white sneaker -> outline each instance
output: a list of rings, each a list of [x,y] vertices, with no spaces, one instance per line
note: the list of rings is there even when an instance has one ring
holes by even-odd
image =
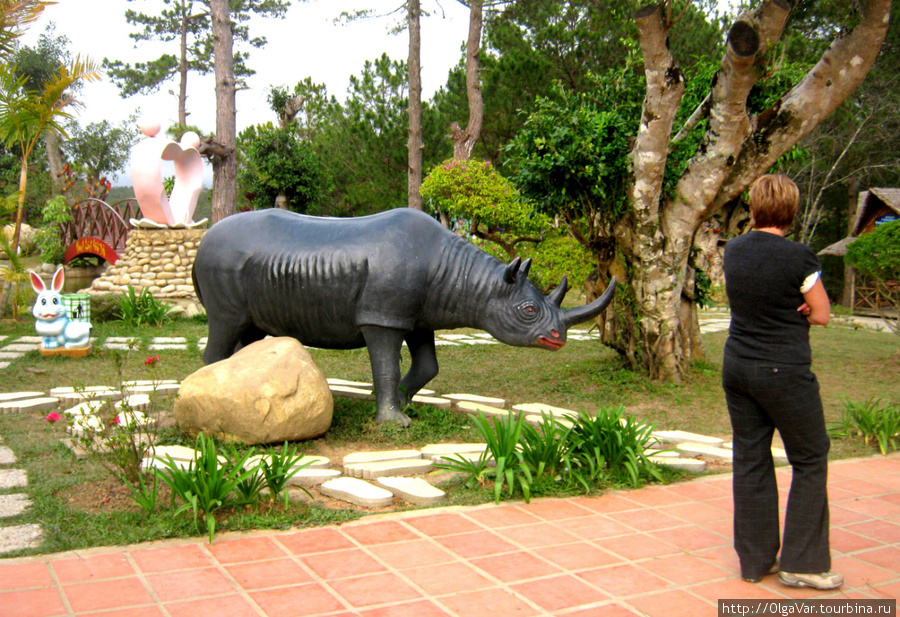
[[[781,583],[787,586],[794,587],[809,587],[821,590],[826,590],[838,588],[843,584],[843,575],[832,571],[820,573],[793,573],[781,571],[778,576]]]

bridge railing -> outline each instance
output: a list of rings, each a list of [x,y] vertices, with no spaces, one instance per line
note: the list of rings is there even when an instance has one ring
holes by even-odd
[[[135,199],[131,198],[119,201],[111,205],[101,200],[94,198],[87,198],[76,203],[72,209],[72,221],[61,225],[64,246],[69,246],[80,238],[90,236],[101,238],[116,251],[120,252],[124,250],[128,234],[132,227],[129,221],[133,218],[140,218],[140,211]]]

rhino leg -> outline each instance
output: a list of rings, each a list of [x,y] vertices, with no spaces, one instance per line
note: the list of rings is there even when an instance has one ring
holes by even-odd
[[[235,352],[241,342],[244,332],[253,325],[248,320],[236,318],[232,316],[225,317],[208,313],[209,317],[209,333],[207,345],[203,354],[204,364],[210,364],[229,357]]]
[[[400,382],[399,399],[401,406],[407,406],[415,394],[438,374],[438,366],[435,347],[434,331],[428,330],[416,330],[408,334],[405,338],[411,354],[411,366],[409,370]]]
[[[399,397],[400,371],[400,352],[403,340],[406,332],[401,330],[375,326],[362,326],[361,330],[367,346],[373,375],[377,407],[376,422],[395,422],[407,427],[411,422],[410,418],[402,412]]]

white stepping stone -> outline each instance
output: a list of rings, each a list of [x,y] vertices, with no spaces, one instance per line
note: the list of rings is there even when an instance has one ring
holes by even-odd
[[[481,412],[487,417],[493,417],[508,416],[510,411],[481,403],[465,401],[457,402],[456,409],[475,415]]]
[[[372,508],[390,506],[393,502],[393,494],[387,490],[371,484],[360,479],[348,477],[340,477],[323,483],[318,489],[324,495],[360,506]]]
[[[13,451],[9,447],[0,445],[0,465],[8,464],[12,464],[18,461]]]
[[[691,471],[699,472],[704,470],[706,466],[706,462],[698,459],[682,458],[650,457],[650,460],[655,463],[669,467]]]
[[[350,464],[373,462],[399,460],[418,459],[422,459],[422,453],[418,450],[408,449],[404,450],[378,451],[369,451],[352,453],[345,456],[342,462],[343,467]]]
[[[514,405],[511,409],[518,411],[539,416],[544,413],[557,417],[561,417],[577,418],[579,414],[577,411],[556,407],[541,403],[527,403]]]
[[[177,445],[160,445],[151,449],[148,454],[148,458],[151,457],[166,460],[167,455],[176,461],[191,461],[196,458],[198,451],[189,447]]]
[[[5,351],[0,351],[0,359],[7,360],[11,360],[19,358],[23,356],[25,352]]]
[[[112,389],[106,389],[108,390],[82,391],[58,395],[62,404],[71,404],[83,401],[87,401],[101,399],[111,399],[113,400],[122,398],[122,392]]]
[[[443,398],[450,399],[456,403],[467,402],[477,403],[499,408],[503,408],[506,407],[506,400],[501,398],[481,396],[463,393],[443,394]]]
[[[0,517],[11,517],[20,514],[26,510],[31,506],[31,502],[27,494],[18,494],[0,495]]]
[[[439,337],[443,339],[453,341],[457,341],[464,340],[472,338],[469,334],[456,334],[448,333],[446,334],[440,334]]]
[[[4,346],[1,351],[12,352],[26,352],[38,349],[39,345],[35,344],[14,343]]]
[[[153,351],[166,350],[185,350],[187,347],[186,343],[152,343],[148,345],[148,349]]]
[[[44,396],[44,393],[39,391],[34,391],[30,392],[17,392],[0,394],[0,403],[15,401],[23,399],[27,399]]]
[[[427,405],[442,409],[452,409],[453,402],[448,399],[440,397],[435,397],[418,394],[412,397],[412,402],[420,404]]]
[[[158,385],[153,389],[157,392],[167,392],[176,391],[180,390],[180,383],[162,383]]]
[[[365,389],[371,389],[374,387],[371,383],[356,381],[345,380],[336,378],[328,378],[326,380],[329,385],[347,386],[349,387]]]
[[[57,408],[60,403],[60,399],[55,397],[38,397],[40,398],[23,399],[4,403],[0,403],[0,414],[5,413],[20,413],[49,410]]]
[[[683,442],[676,445],[676,449],[682,452],[695,456],[703,456],[715,460],[729,463],[733,461],[733,451],[725,448],[715,447],[700,443]]]
[[[525,421],[534,426],[538,426],[545,422],[545,416],[531,414],[525,416]],[[575,425],[571,420],[554,416],[557,424],[566,428],[571,428]]]
[[[364,389],[347,386],[331,385],[329,387],[333,395],[362,400],[374,400],[373,390]]]
[[[39,524],[27,524],[0,528],[0,553],[6,553],[18,550],[30,548],[36,548],[41,542],[43,533]]]
[[[26,470],[20,469],[4,469],[0,471],[0,489],[6,489],[27,486],[27,474]]]
[[[477,463],[482,458],[483,454],[486,458],[485,462],[488,467],[496,467],[496,463],[490,453],[480,452],[459,452],[461,453],[439,455],[439,456],[433,459],[435,464],[446,462],[459,462],[460,459],[473,463]]]
[[[8,367],[9,367],[10,363],[8,362],[0,362],[0,369],[4,369]]]
[[[39,336],[24,336],[15,340],[14,342],[19,343],[26,343],[39,344],[43,341],[43,337]]]
[[[423,479],[419,478],[389,477],[378,477],[377,484],[388,490],[395,496],[400,498],[409,503],[419,506],[429,506],[440,501],[446,497],[445,492],[433,486]]]
[[[433,465],[431,459],[420,459],[397,460],[344,464],[344,475],[366,479],[374,479],[385,476],[401,476],[427,473],[433,470]]]
[[[128,388],[136,386],[152,386],[164,384],[178,384],[177,380],[171,379],[167,379],[165,380],[128,380],[122,382],[122,387]]]
[[[459,346],[460,344],[455,342],[438,339],[436,339],[435,342],[435,346]]]
[[[661,441],[674,444],[677,444],[686,442],[703,444],[715,447],[721,447],[725,439],[723,439],[701,435],[684,431],[676,430],[671,431],[663,430],[663,431],[654,431],[653,436]]]
[[[337,470],[317,468],[304,468],[299,470],[288,479],[287,484],[309,488],[317,486],[323,483],[341,476],[341,472]]]
[[[781,448],[773,447],[772,446],[771,450],[774,463],[778,465],[785,465],[790,464],[785,450]],[[733,451],[733,442],[725,442],[722,447]]]
[[[292,465],[292,469],[299,471],[306,468],[322,469],[326,469],[330,467],[330,461],[327,457],[310,455],[303,455]],[[248,458],[244,466],[246,468],[251,468],[264,459],[271,463],[272,455],[268,454],[254,455]]]
[[[436,462],[443,457],[454,454],[471,453],[480,454],[487,449],[487,444],[483,443],[464,443],[460,444],[428,444],[421,449],[422,456]]]
[[[152,337],[151,340],[154,343],[169,344],[178,343],[183,344],[187,343],[187,339],[184,337]]]
[[[679,458],[680,456],[679,452],[671,450],[646,449],[644,452],[645,455],[649,457],[664,458]]]

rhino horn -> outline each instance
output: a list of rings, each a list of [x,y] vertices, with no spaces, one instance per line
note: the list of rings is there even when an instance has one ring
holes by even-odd
[[[613,298],[617,282],[614,276],[610,282],[605,292],[598,298],[590,304],[577,308],[566,310],[563,318],[566,329],[572,326],[589,320],[597,316],[605,310]]]
[[[547,297],[548,302],[558,307],[560,307],[563,300],[568,290],[567,276],[564,275],[560,283],[554,291],[550,293]]]
[[[523,277],[527,278],[532,262],[530,258],[522,262],[520,258],[516,257],[513,261],[508,264],[504,273],[504,281],[509,284],[515,283],[518,277]]]

